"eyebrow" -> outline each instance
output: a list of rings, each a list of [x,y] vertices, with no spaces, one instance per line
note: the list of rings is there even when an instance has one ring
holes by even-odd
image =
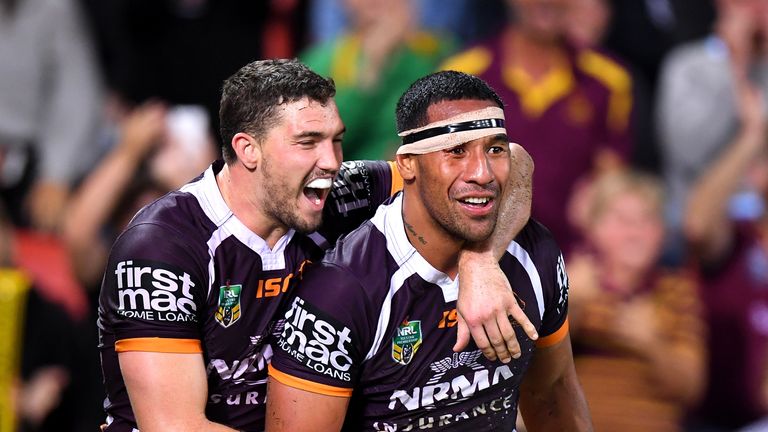
[[[323,138],[327,135],[325,133],[318,131],[304,131],[300,133],[293,136],[295,139],[308,138]],[[334,137],[346,133],[346,126],[339,132],[335,134],[334,133]]]

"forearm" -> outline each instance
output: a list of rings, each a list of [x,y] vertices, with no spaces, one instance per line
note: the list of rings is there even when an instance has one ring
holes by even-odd
[[[528,432],[567,431],[592,431],[592,423],[587,403],[574,371],[553,383],[548,390],[533,392],[521,390],[521,396],[520,409],[527,428]]]
[[[64,222],[63,237],[72,256],[76,274],[85,283],[91,283],[100,278],[104,263],[106,249],[100,245],[99,233],[108,220],[136,172],[139,163],[138,158],[119,148],[110,154],[85,181],[74,195],[65,215]]]
[[[702,395],[705,383],[704,356],[700,349],[694,349],[686,347],[675,347],[668,350],[658,350],[663,356],[658,354],[652,364],[652,382],[656,383],[658,391],[664,396],[672,400],[678,401],[689,407],[694,405]]]
[[[507,247],[527,223],[531,214],[533,161],[529,154],[518,144],[510,143],[510,154],[514,175],[511,175],[500,203],[500,208],[496,226],[492,235],[485,241],[465,245],[460,256],[460,264],[465,260],[483,258],[491,259],[494,263],[500,259]]]
[[[697,243],[706,242],[708,236],[716,233],[721,230],[727,218],[727,207],[730,196],[735,192],[748,168],[757,155],[765,135],[762,129],[744,128],[726,149],[724,154],[709,170],[704,172],[692,190],[688,204],[684,223],[687,234],[691,240]]]

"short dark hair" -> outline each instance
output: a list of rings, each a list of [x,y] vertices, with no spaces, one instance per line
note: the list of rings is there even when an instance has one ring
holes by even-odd
[[[491,101],[503,109],[503,102],[497,94],[486,82],[479,78],[465,73],[454,71],[440,71],[418,79],[410,86],[400,98],[396,107],[396,115],[398,132],[425,126],[428,122],[427,111],[430,106],[441,101],[464,100],[470,99]]]
[[[279,121],[279,115],[276,109],[279,105],[298,101],[306,97],[324,104],[335,95],[336,89],[332,79],[322,77],[296,59],[271,59],[251,62],[224,81],[219,113],[223,157],[229,164],[237,158],[230,142],[236,133],[245,132],[260,140],[265,138],[267,131]]]

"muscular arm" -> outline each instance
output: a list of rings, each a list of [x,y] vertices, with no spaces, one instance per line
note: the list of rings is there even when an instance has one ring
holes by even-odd
[[[266,410],[266,432],[291,432],[295,431],[312,432],[340,431],[347,411],[349,401],[349,397],[332,396],[311,392],[286,385],[270,376],[268,384],[268,394]]]
[[[207,395],[207,381],[202,354],[189,354],[146,352],[124,352],[118,354],[121,369],[139,429],[143,432],[164,431],[217,432],[234,431],[234,429],[208,421],[205,416],[205,410]]]
[[[570,337],[566,336],[563,340],[551,347],[537,349],[530,367],[526,373],[520,389],[520,409],[528,431],[534,432],[541,431],[589,431],[593,430],[591,419],[585,398],[575,372],[571,348]]]
[[[519,144],[510,143],[510,150],[513,172],[517,175],[511,175],[506,189],[494,234],[486,241],[465,246],[460,256],[459,265],[460,290],[457,308],[459,315],[458,337],[454,350],[459,351],[465,347],[469,340],[470,333],[478,346],[489,359],[494,360],[498,358],[505,363],[520,356],[520,347],[510,321],[509,316],[522,325],[527,335],[534,340],[538,338],[535,328],[519,306],[513,294],[507,278],[499,267],[498,262],[509,244],[526,224],[531,214],[531,200],[532,176],[534,165],[530,156]]]

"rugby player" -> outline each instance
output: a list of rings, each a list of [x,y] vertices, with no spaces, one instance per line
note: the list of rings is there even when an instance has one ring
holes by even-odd
[[[424,429],[466,431],[513,431],[519,402],[529,431],[591,431],[591,420],[575,371],[568,332],[567,309],[568,285],[562,253],[546,228],[531,219],[514,240],[497,246],[497,258],[523,309],[542,337],[535,341],[518,332],[523,355],[509,363],[486,359],[475,345],[460,352],[453,352],[460,251],[467,242],[481,242],[489,238],[506,215],[499,202],[515,169],[510,153],[519,149],[508,144],[502,101],[484,81],[470,75],[451,71],[435,73],[415,82],[402,96],[397,107],[397,124],[404,144],[398,150],[397,165],[404,180],[404,189],[379,208],[373,218],[338,242],[325,258],[306,273],[289,302],[269,370],[270,379],[267,402],[267,431],[407,431]]]
[[[107,432],[162,430],[195,431],[263,430],[267,366],[273,354],[269,342],[278,313],[295,281],[301,278],[309,262],[319,260],[325,247],[372,215],[377,206],[400,188],[402,180],[387,162],[352,162],[340,168],[343,125],[334,102],[334,85],[295,60],[268,60],[249,63],[224,83],[220,114],[224,161],[217,161],[197,179],[140,210],[113,246],[103,280],[99,312],[100,348],[106,390]],[[533,326],[517,306],[505,280],[499,284],[500,269],[490,266],[491,249],[479,242],[461,255],[468,274],[480,274],[486,284],[468,283],[461,295],[469,295],[467,325],[458,346],[467,341],[470,330],[490,355],[507,360],[520,352],[508,314],[534,334]],[[518,195],[508,195],[519,211],[508,219],[512,231],[518,231],[530,213],[529,178],[524,178]]]

